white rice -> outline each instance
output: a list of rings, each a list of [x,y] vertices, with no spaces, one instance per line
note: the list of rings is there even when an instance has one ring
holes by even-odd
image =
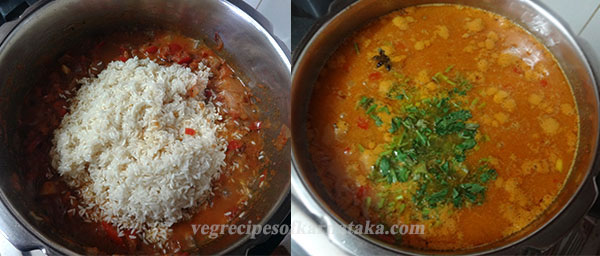
[[[83,218],[94,221],[107,221],[121,229],[134,229],[139,231],[144,241],[159,244],[169,238],[169,227],[181,220],[189,217],[191,209],[203,203],[211,192],[211,180],[218,178],[225,159],[226,141],[217,135],[224,127],[215,121],[221,119],[212,104],[204,105],[202,92],[193,98],[187,96],[188,89],[196,85],[203,91],[210,75],[210,69],[199,62],[199,71],[195,72],[180,65],[162,66],[148,59],[140,59],[136,57],[128,60],[111,62],[96,78],[85,78],[78,81],[81,85],[59,127],[55,132],[51,152],[52,164],[71,187],[78,189],[84,207],[78,212]],[[184,134],[187,127],[196,131],[195,135]]]

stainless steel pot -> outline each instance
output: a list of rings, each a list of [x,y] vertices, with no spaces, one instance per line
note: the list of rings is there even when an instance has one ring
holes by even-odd
[[[17,193],[11,180],[13,174],[27,172],[15,164],[14,157],[18,152],[18,142],[14,135],[17,123],[16,116],[25,94],[30,87],[44,78],[39,76],[47,65],[84,38],[100,33],[108,33],[118,28],[128,27],[137,28],[162,28],[180,32],[189,37],[203,39],[207,42],[213,42],[212,37],[217,31],[224,42],[224,57],[248,83],[257,97],[262,100],[258,107],[263,110],[261,118],[271,123],[271,128],[265,130],[265,141],[271,141],[278,136],[281,125],[290,125],[289,89],[290,85],[290,72],[289,51],[269,31],[265,19],[241,0],[218,0],[204,1],[182,0],[175,1],[143,0],[122,1],[118,0],[43,0],[30,7],[18,20],[7,23],[0,27],[0,97],[4,99],[0,103],[0,175],[0,231],[20,250],[42,249],[48,253],[66,254],[85,253],[77,238],[70,235],[69,230],[36,220],[35,216],[41,214],[31,196]],[[269,169],[277,170],[265,189],[256,193],[246,218],[258,224],[280,224],[289,214],[290,162],[289,145],[281,151],[272,147],[264,148],[271,161]],[[204,247],[201,252],[206,254],[243,253],[268,237],[251,239],[247,236],[224,236]],[[263,84],[267,89],[258,89],[257,84]]]
[[[580,48],[574,36],[554,15],[536,1],[520,0],[460,0],[456,1],[444,0],[409,0],[405,1],[383,0],[342,0],[333,2],[328,14],[320,20],[316,24],[294,52],[292,74],[292,158],[293,164],[292,187],[294,198],[302,202],[314,220],[327,226],[328,237],[332,242],[350,253],[375,255],[390,253],[418,254],[447,253],[455,254],[488,253],[512,254],[525,252],[530,249],[543,250],[554,243],[577,223],[588,211],[595,201],[598,194],[594,178],[598,173],[598,168],[594,168],[598,145],[599,129],[599,110],[598,91],[593,73],[584,53]],[[310,100],[312,88],[321,69],[328,57],[348,35],[369,21],[397,9],[415,5],[433,3],[452,3],[481,8],[507,17],[533,34],[554,54],[572,86],[580,116],[580,133],[575,164],[564,188],[553,203],[542,216],[521,231],[503,240],[476,248],[448,252],[412,249],[394,246],[368,236],[350,234],[341,229],[340,224],[348,224],[351,220],[335,203],[323,186],[310,159],[306,134],[307,107]]]

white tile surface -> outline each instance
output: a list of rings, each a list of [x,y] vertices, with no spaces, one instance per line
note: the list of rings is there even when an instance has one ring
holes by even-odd
[[[284,42],[289,49],[291,49],[291,0],[261,0],[257,10],[262,14],[270,21],[273,26],[274,32],[277,37]]]
[[[580,36],[585,42],[583,46],[584,50],[588,51],[587,54],[591,61],[594,66],[595,64],[596,71],[600,76],[600,11],[597,11],[593,18],[590,21],[583,31]]]
[[[551,9],[551,10],[559,15],[561,19],[565,21],[570,27],[572,31],[576,34],[580,33],[585,24],[591,16],[594,11],[600,4],[600,0],[541,0],[542,3]]]
[[[256,9],[261,1],[262,0],[242,0],[251,6]]]
[[[293,234],[293,239],[304,251],[310,255],[324,255],[325,252],[328,255],[344,256],[349,254],[331,243],[325,232],[321,231],[321,232],[308,233],[306,234],[298,233]],[[303,210],[299,209],[295,202],[291,203],[292,226],[302,227],[302,230],[320,230],[321,226],[310,218]]]
[[[20,251],[15,248],[4,236],[3,234],[0,234],[0,256],[20,256],[22,255]]]

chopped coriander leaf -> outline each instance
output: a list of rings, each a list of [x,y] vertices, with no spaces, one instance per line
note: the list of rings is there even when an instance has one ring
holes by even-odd
[[[367,109],[373,104],[374,100],[375,99],[367,97],[363,95],[359,101],[358,100],[357,107],[361,107],[366,110]]]
[[[476,107],[479,101],[479,98],[476,98],[471,102],[470,107],[471,109]]]
[[[406,182],[408,181],[410,172],[408,168],[404,167],[399,167],[401,168],[397,169],[398,175],[397,174],[399,182]]]
[[[480,181],[483,183],[485,183],[491,180],[493,180],[497,178],[497,173],[495,169],[489,169],[485,171],[480,175]]]
[[[383,122],[380,117],[376,116],[378,115],[371,114],[370,116],[375,122],[376,126],[378,126],[378,127],[383,125]]]
[[[451,65],[447,67],[444,71],[444,73],[447,73],[451,71],[454,67],[454,65]]]
[[[403,120],[399,117],[393,117],[391,121],[391,126],[389,130],[390,133],[394,133],[400,128],[401,128]]]
[[[428,201],[429,205],[434,206],[438,203],[444,201],[446,198],[447,193],[448,195],[448,189],[446,188],[432,194],[428,196],[426,200]]]
[[[354,48],[357,55],[361,53],[360,52],[359,47],[357,42],[354,42]]]
[[[404,83],[402,84],[398,82],[393,82],[391,86],[386,94],[387,97],[391,99],[395,99],[400,100],[404,99],[406,96],[406,91],[404,87],[408,86]]]
[[[456,90],[443,91],[431,97],[417,100],[421,95],[410,95],[416,91],[407,91],[410,87],[398,82],[394,83],[385,95],[387,99],[402,99],[402,101],[386,101],[375,103],[375,99],[364,97],[358,103],[379,127],[384,125],[393,138],[384,145],[384,150],[379,155],[369,176],[370,180],[380,183],[384,188],[396,183],[415,182],[415,190],[408,191],[415,206],[426,213],[440,205],[449,204],[457,208],[483,202],[486,190],[486,183],[497,177],[496,171],[486,166],[467,166],[466,159],[470,151],[477,148],[478,141],[475,139],[480,125],[471,121],[472,115],[470,109],[479,102],[462,102],[462,98],[456,95],[466,94],[471,88],[470,82],[458,74],[453,80],[444,75],[453,69],[449,66],[444,73],[437,73],[432,79],[454,86]],[[392,115],[391,121],[384,124],[377,114],[383,112]]]
[[[472,183],[468,183],[466,184],[462,184],[461,187],[467,190],[471,193],[480,193],[480,192],[485,190],[485,187],[482,186],[478,184]]]
[[[384,157],[379,159],[379,170],[383,175],[387,175],[385,174],[389,173],[390,165],[389,159]]]
[[[357,146],[360,152],[364,152],[365,150],[365,149],[361,144],[357,144]]]
[[[406,206],[406,204],[402,203],[404,204],[400,204],[398,207],[398,213],[400,213],[400,214],[405,210]]]
[[[432,77],[432,78],[435,82],[439,84],[439,83],[443,81],[453,86],[455,86],[457,85],[456,82],[455,82],[451,80],[445,75],[439,72]]]
[[[475,140],[476,139],[466,139],[460,144],[456,147],[457,150],[464,151],[474,148],[477,143]]]
[[[377,104],[371,104],[367,109],[366,113],[369,114],[375,110],[377,109]]]
[[[388,114],[391,114],[389,109],[388,106],[384,106],[380,107],[377,111],[378,112],[384,112]]]
[[[385,202],[385,199],[383,198],[381,198],[378,202],[376,207],[378,210],[382,208]]]

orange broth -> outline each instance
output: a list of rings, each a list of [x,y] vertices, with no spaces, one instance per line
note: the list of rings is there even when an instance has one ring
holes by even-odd
[[[447,250],[476,247],[500,240],[522,229],[544,212],[562,188],[574,159],[579,130],[577,108],[570,86],[557,62],[546,48],[530,34],[504,17],[483,10],[457,5],[426,5],[399,10],[372,21],[345,40],[329,59],[319,75],[310,103],[308,128],[311,156],[321,178],[332,198],[356,222],[374,221],[389,226],[395,224],[425,224],[425,234],[381,238],[407,247]],[[384,111],[377,113],[384,124],[380,126],[356,104],[366,95],[392,108],[402,106],[401,100],[390,99],[385,94],[392,85],[408,78],[406,90],[414,90],[420,99],[428,98],[439,92],[452,89],[452,85],[442,82],[435,82],[433,77],[439,72],[452,78],[456,74],[462,74],[472,86],[465,96],[456,96],[473,115],[469,122],[480,124],[475,138],[477,145],[466,154],[465,165],[475,169],[483,160],[497,172],[497,178],[487,182],[484,200],[479,204],[467,204],[461,207],[445,204],[427,210],[427,215],[417,208],[410,195],[417,189],[412,181],[394,183],[376,182],[368,176],[376,170],[375,164],[384,147],[394,137],[388,132],[391,116]],[[390,58],[390,71],[383,65],[379,67],[373,58],[381,49]],[[388,195],[392,191],[402,191],[398,194]]]

